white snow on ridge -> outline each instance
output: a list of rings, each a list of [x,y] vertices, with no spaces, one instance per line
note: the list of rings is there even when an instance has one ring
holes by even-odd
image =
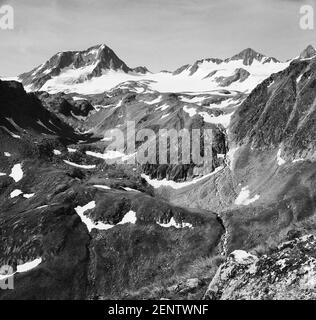
[[[9,278],[13,276],[17,273],[22,273],[27,272],[35,268],[40,264],[42,263],[42,258],[38,258],[34,260],[20,265],[17,265],[17,271],[11,274],[5,275],[1,275],[0,273],[0,280],[4,280]]]
[[[189,227],[187,228],[193,228],[192,224],[183,222],[181,223],[177,223],[173,217],[172,217],[169,222],[169,223],[164,224],[162,223],[157,222],[158,226],[159,224],[160,226],[165,228],[174,227],[178,229]]]
[[[238,264],[248,264],[256,262],[258,259],[257,257],[243,250],[235,250],[230,254]]]
[[[17,266],[17,272],[20,273],[26,272],[31,270],[35,268],[42,262],[42,258],[38,258],[34,260],[33,261],[22,264]]]
[[[98,188],[106,190],[111,190],[111,188],[107,186],[101,185],[92,185],[96,188]]]
[[[114,150],[108,150],[104,153],[101,153],[89,151],[85,151],[87,155],[101,159],[108,160],[117,160],[126,161],[131,158],[136,156],[136,153],[127,155],[120,151]]]
[[[208,96],[198,96],[191,98],[192,99],[182,96],[179,97],[182,102],[189,103],[197,104],[202,103],[206,98],[207,100]]]
[[[24,193],[19,189],[17,189],[15,190],[10,193],[10,197],[13,198],[14,198]]]
[[[23,172],[21,164],[17,164],[15,165],[14,165],[11,171],[11,174],[9,176],[13,178],[15,182],[19,182],[23,177]]]
[[[168,113],[164,115],[160,118],[163,119],[169,116],[171,114],[169,113]]]
[[[190,117],[192,117],[196,115],[197,113],[196,108],[187,106],[185,106],[183,107],[183,111],[184,111],[189,114]]]
[[[164,111],[165,110],[169,108],[170,106],[169,105],[165,103],[165,104],[162,105],[156,108],[156,110]]]
[[[135,212],[131,210],[125,214],[123,218],[118,224],[120,225],[128,223],[135,224],[137,220],[136,213],[137,212]]]
[[[75,101],[87,100],[85,98],[79,97],[74,96],[74,97],[71,98]]]
[[[89,232],[90,232],[94,229],[101,230],[108,230],[116,226],[116,225],[109,224],[105,224],[105,223],[99,221],[96,223],[91,219],[84,214],[86,211],[94,209],[96,205],[95,201],[90,202],[84,206],[79,206],[75,208],[75,210],[80,217],[82,221],[87,227]],[[129,211],[118,224],[123,224],[130,223],[135,224],[137,219],[136,217],[136,213],[133,211]]]
[[[23,197],[27,199],[31,198],[36,194],[34,193],[30,194],[23,194]]]
[[[127,187],[123,187],[123,189],[127,191],[136,192],[140,193],[140,191],[132,188]]]
[[[228,153],[226,154],[226,158],[228,159],[230,170],[233,171],[234,159],[234,158],[236,151],[240,148],[238,147],[234,148],[229,149]]]
[[[170,180],[165,179],[161,180],[154,179],[150,179],[148,175],[142,174],[141,177],[145,179],[147,182],[149,184],[155,188],[164,187],[170,187],[174,189],[180,189],[188,186],[193,185],[206,179],[214,175],[220,171],[225,168],[222,166],[217,168],[212,172],[202,177],[195,179],[191,181],[181,182],[177,182]]]
[[[199,112],[199,116],[200,115],[203,117],[204,121],[208,123],[219,124],[223,125],[224,128],[228,128],[229,124],[230,124],[231,118],[234,112],[228,114],[224,114],[216,117],[207,113],[208,112]]]
[[[303,74],[302,74],[297,78],[296,82],[299,83],[301,81]]]
[[[11,157],[11,154],[8,152],[4,152],[4,156],[9,157]]]
[[[87,169],[92,169],[96,167],[96,165],[83,165],[77,164],[66,160],[62,160],[67,164],[78,168]]]
[[[0,171],[0,176],[6,176],[6,173],[1,173]]]
[[[260,198],[260,196],[256,194],[253,198],[249,198],[250,193],[249,188],[250,187],[246,186],[241,189],[240,193],[236,199],[235,202],[236,205],[248,205],[256,201]]]
[[[156,99],[149,101],[142,101],[145,102],[147,104],[151,105],[160,103],[162,99],[162,96],[158,96]]]
[[[92,201],[90,202],[84,206],[81,207],[81,206],[76,207],[75,210],[80,217],[82,221],[87,227],[89,232],[93,231],[92,230],[92,229],[103,230],[107,230],[113,227],[113,225],[107,224],[100,222],[95,223],[95,222],[84,214],[86,211],[94,209],[96,205],[95,201]]]
[[[90,156],[106,160],[113,159],[121,158],[122,157],[126,156],[125,154],[119,151],[118,151],[109,150],[104,153],[100,153],[91,151],[86,151],[86,154]]]

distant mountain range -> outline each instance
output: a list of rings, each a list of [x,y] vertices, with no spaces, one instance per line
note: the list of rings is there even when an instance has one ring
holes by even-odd
[[[127,81],[133,81],[135,86],[142,90],[144,81],[148,89],[163,92],[183,92],[188,91],[201,92],[222,89],[232,90],[249,93],[257,85],[272,74],[280,71],[288,67],[291,61],[281,62],[272,57],[268,57],[249,48],[225,60],[212,58],[199,60],[191,64],[184,65],[173,72],[167,71],[152,73],[145,67],[131,68],[116,55],[113,50],[103,44],[95,46],[83,51],[70,51],[58,53],[44,63],[30,71],[22,74],[18,78],[28,91],[43,90],[51,93],[62,92],[74,92],[85,94],[101,93]],[[315,49],[310,45],[298,58],[308,58],[316,54]]]

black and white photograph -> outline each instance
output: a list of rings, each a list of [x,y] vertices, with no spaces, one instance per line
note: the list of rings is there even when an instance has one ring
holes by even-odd
[[[245,300],[316,300],[316,61],[315,0],[0,0],[0,309],[10,300],[81,300],[83,304],[88,301],[102,308],[102,319],[116,318],[122,315],[138,318],[155,314],[161,316],[197,315],[207,317],[218,301]]]

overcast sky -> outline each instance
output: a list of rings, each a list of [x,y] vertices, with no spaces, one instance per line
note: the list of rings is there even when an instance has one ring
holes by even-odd
[[[191,63],[200,58],[215,57],[222,58],[229,57],[250,46],[259,52],[285,60],[295,56],[309,44],[316,46],[316,30],[301,30],[299,23],[300,15],[299,8],[305,3],[313,4],[316,10],[316,0],[10,0],[6,1],[0,0],[0,4],[9,3],[15,8],[15,28],[11,31],[0,30],[0,74],[4,76],[13,76],[29,70],[45,61],[58,51],[73,50],[82,50],[96,44],[104,43],[113,49],[121,59],[131,67],[144,65],[154,72],[164,69],[173,70],[186,63]]]

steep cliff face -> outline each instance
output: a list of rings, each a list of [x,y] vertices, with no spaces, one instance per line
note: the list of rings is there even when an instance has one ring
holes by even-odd
[[[50,110],[46,109],[40,99],[33,93],[26,93],[21,83],[14,81],[0,81],[0,102],[1,106],[0,111],[0,130],[7,135],[19,139],[22,135],[27,136],[31,135],[39,137],[45,135],[62,139],[60,140],[71,142],[78,141],[79,139],[73,128],[59,119],[55,113]]]
[[[230,131],[231,139],[237,144],[250,143],[253,149],[265,150],[282,145],[282,152],[284,159],[293,160],[296,158],[314,159],[315,155],[316,119],[316,58],[313,59],[300,61],[296,60],[291,63],[290,67],[283,71],[270,77],[257,87],[249,96],[232,118],[232,123]]]

